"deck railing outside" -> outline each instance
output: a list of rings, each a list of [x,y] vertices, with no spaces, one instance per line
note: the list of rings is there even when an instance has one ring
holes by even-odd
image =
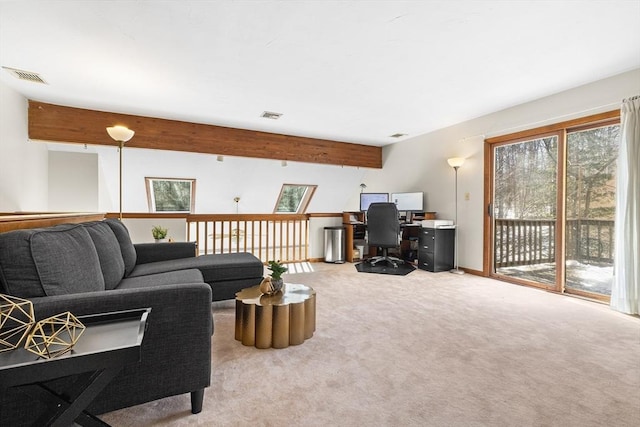
[[[612,264],[614,255],[615,221],[611,220],[589,219],[573,219],[567,221],[566,229],[567,235],[567,259],[574,259],[582,262]]]
[[[495,248],[494,259],[496,268],[555,262],[555,220],[495,219]],[[569,219],[566,225],[566,232],[567,258],[588,263],[612,263],[614,248],[614,220],[584,219]]]
[[[494,256],[496,268],[553,262],[555,258],[555,220],[550,220],[495,219],[495,251]]]
[[[187,224],[187,240],[197,242],[199,254],[215,254],[245,252],[251,253],[264,262],[271,260],[279,260],[283,262],[298,262],[307,261],[309,256],[309,215],[284,214],[193,214],[186,216]]]

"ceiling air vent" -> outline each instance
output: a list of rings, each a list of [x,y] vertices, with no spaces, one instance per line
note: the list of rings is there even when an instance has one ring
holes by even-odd
[[[264,111],[261,115],[261,117],[275,120],[279,119],[283,114],[274,112]]]
[[[45,80],[41,78],[39,74],[33,72],[21,70],[3,66],[3,68],[13,75],[15,77],[19,79],[32,82],[37,83],[47,84]]]
[[[392,138],[398,138],[402,137],[407,136],[407,134],[401,133],[396,133],[392,135],[389,136]]]

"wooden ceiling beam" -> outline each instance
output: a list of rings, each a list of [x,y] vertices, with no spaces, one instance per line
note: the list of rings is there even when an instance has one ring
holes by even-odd
[[[118,146],[106,133],[107,126],[122,125],[135,131],[135,135],[125,146],[132,148],[141,148],[258,158],[373,168],[382,168],[382,151],[380,147],[271,133],[148,117],[107,112],[61,106],[29,100],[28,125],[29,139],[36,140],[84,144]]]

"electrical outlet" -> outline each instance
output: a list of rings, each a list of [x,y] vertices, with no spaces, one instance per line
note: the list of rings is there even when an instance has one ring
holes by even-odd
[[[464,199],[465,201],[469,201],[470,199],[470,193],[468,192],[467,191],[464,195]]]

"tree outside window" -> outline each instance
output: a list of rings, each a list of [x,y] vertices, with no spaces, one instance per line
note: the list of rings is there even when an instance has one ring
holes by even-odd
[[[312,196],[317,186],[315,185],[305,185],[283,184],[274,212],[277,213],[305,213],[306,210]]]
[[[195,179],[161,178],[150,178],[145,178],[148,203],[150,212],[193,212],[195,204]]]

